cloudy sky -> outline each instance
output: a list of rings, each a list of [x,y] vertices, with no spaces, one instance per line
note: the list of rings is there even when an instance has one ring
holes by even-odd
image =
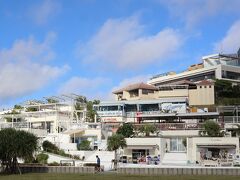
[[[72,93],[84,95],[91,99],[97,98],[103,100],[110,99],[112,90],[134,82],[143,82],[153,75],[170,71],[180,72],[190,65],[201,61],[201,56],[216,53],[235,53],[240,46],[240,0],[234,0],[113,0],[33,0],[26,0],[22,1],[16,0],[0,0],[0,107],[7,107],[31,99],[42,99],[42,97]]]

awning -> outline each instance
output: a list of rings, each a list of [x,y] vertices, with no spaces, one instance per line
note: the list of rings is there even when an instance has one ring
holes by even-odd
[[[155,149],[156,147],[156,145],[129,145],[125,148],[128,149]]]
[[[73,130],[69,130],[64,132],[64,134],[67,134],[71,136],[72,137],[80,137],[84,135],[85,131],[85,130],[80,129],[77,129]]]
[[[212,148],[227,149],[235,149],[236,147],[236,145],[197,145],[197,147],[206,148]]]

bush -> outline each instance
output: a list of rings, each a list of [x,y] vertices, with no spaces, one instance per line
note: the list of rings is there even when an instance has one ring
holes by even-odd
[[[60,151],[56,152],[56,154],[63,156],[69,156],[63,151],[65,150],[58,150]]]
[[[80,157],[77,155],[73,155],[73,159],[80,160]]]
[[[204,134],[210,137],[220,137],[224,135],[221,133],[221,129],[218,123],[215,122],[211,120],[206,121],[203,125],[203,128],[205,129],[202,131],[206,133]]]
[[[61,165],[57,162],[55,161],[53,162],[48,164],[48,166],[59,166]]]
[[[42,164],[47,164],[47,161],[49,157],[47,154],[41,153],[39,154],[38,154],[36,158],[38,160],[36,161]]]
[[[81,141],[80,145],[79,143],[77,147],[78,149],[79,150],[91,150],[90,145],[90,141],[87,140],[82,140],[84,141]]]
[[[84,166],[92,167],[96,167],[97,165],[97,163],[85,163]]]
[[[49,152],[56,153],[60,150],[59,149],[57,146],[50,142],[46,140],[46,141],[43,142],[42,145],[44,151]]]

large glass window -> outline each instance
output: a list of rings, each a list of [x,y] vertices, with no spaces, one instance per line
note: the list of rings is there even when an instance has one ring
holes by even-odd
[[[132,152],[132,158],[135,159],[141,158],[143,156],[147,156],[145,155],[149,154],[149,150],[147,149],[133,149]]]
[[[117,111],[118,110],[118,106],[100,106],[99,109],[101,111]]]
[[[135,104],[131,105],[127,104],[125,108],[126,108],[126,112],[137,112],[137,105]]]
[[[222,71],[222,78],[232,79],[236,80],[240,80],[240,73],[233,72],[227,71]]]
[[[185,140],[182,138],[174,138],[170,139],[170,151],[173,152],[185,152],[186,150],[186,149],[183,142]]]
[[[159,105],[157,104],[143,104],[141,105],[140,106],[140,110],[143,111],[159,111]]]

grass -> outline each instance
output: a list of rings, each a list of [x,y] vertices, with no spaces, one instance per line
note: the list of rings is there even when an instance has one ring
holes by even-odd
[[[42,174],[33,173],[32,174],[14,175],[0,175],[0,180],[204,180],[226,180],[224,179],[233,180],[239,180],[239,176],[139,176],[111,174],[96,174],[92,175],[86,174],[51,174],[45,173],[47,174],[41,173]]]

